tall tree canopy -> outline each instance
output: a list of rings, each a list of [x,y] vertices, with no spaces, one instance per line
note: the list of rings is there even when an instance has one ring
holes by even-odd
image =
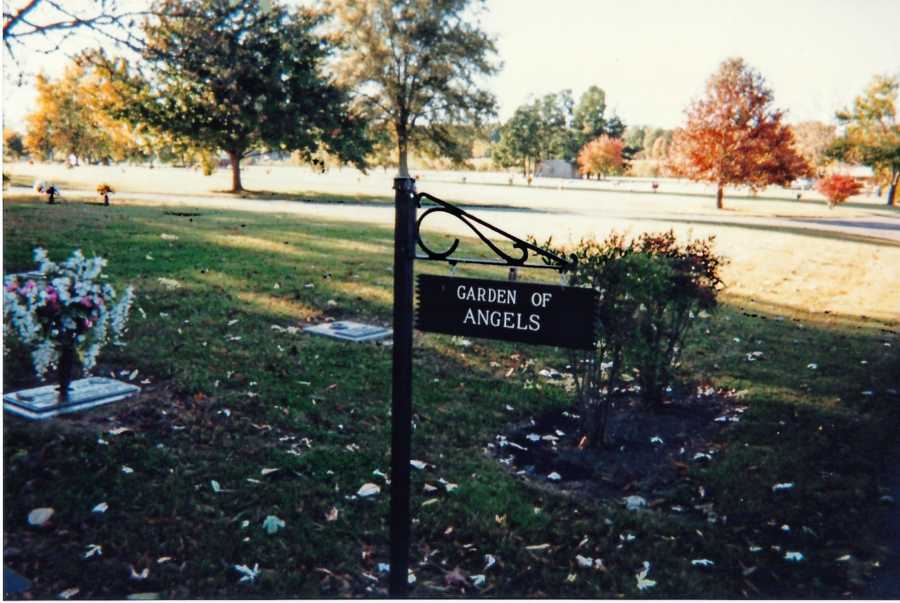
[[[526,173],[539,160],[550,159],[575,160],[581,148],[590,141],[605,135],[611,138],[620,138],[626,129],[618,117],[605,118],[605,92],[597,86],[591,86],[580,98],[576,105],[571,90],[563,90],[557,93],[551,93],[532,100],[518,108],[512,118],[501,127],[499,140],[493,150],[494,161],[502,167],[522,166]]]
[[[37,94],[35,110],[26,117],[27,126],[25,140],[25,145],[32,156],[41,159],[49,159],[58,154],[65,156],[73,155],[91,162],[113,159],[118,161],[142,155],[139,132],[127,123],[113,118],[104,109],[112,93],[109,80],[100,77],[96,71],[82,62],[73,62],[59,79],[51,79],[41,74],[36,77],[35,83]]]
[[[791,129],[782,123],[783,112],[772,107],[773,95],[762,76],[737,57],[725,61],[707,82],[705,97],[692,103],[687,110],[687,122],[684,128],[675,132],[668,166],[675,174],[693,179],[717,184],[717,208],[723,208],[724,187],[728,185],[748,185],[754,190],[772,184],[786,185],[798,177],[811,174],[809,166],[794,148],[794,138]]]
[[[307,156],[324,147],[330,154],[362,168],[370,146],[364,135],[365,122],[350,111],[350,96],[325,75],[325,64],[332,47],[313,31],[321,25],[324,16],[306,8],[290,11],[279,3],[250,0],[159,0],[152,8],[159,17],[145,23],[144,71],[118,78],[127,83],[127,102],[121,104],[118,112],[127,118],[205,149],[226,151],[232,163],[232,192],[241,191],[240,161],[251,153],[268,149],[295,151]]]
[[[897,77],[876,76],[871,83],[864,94],[856,98],[852,109],[846,109],[837,113],[837,118],[845,128],[845,134],[835,141],[829,152],[831,156],[847,161],[856,162],[872,167],[881,181],[888,183],[887,205],[896,205],[896,190],[900,175],[900,124],[897,120],[897,104],[900,81]]]
[[[529,172],[533,172],[535,160],[541,156],[541,138],[540,115],[534,106],[528,105],[518,108],[510,119],[499,130],[499,140],[492,146],[492,160],[501,167],[521,166],[523,175],[527,176]]]
[[[601,178],[610,175],[623,173],[625,166],[623,157],[624,141],[620,138],[613,138],[605,134],[583,146],[579,153],[577,160],[580,174],[591,176],[596,176]]]
[[[831,160],[826,153],[835,139],[836,135],[836,126],[816,121],[805,121],[792,126],[796,142],[796,147],[798,151],[815,171],[820,175]]]
[[[495,42],[471,21],[471,0],[332,0],[329,4],[337,18],[344,51],[340,67],[341,81],[361,91],[360,99],[369,113],[392,129],[396,140],[400,175],[408,177],[408,153],[411,146],[434,145],[439,152],[451,158],[458,158],[464,154],[456,126],[481,124],[483,119],[494,115],[496,102],[494,96],[480,87],[479,79],[497,72]]]

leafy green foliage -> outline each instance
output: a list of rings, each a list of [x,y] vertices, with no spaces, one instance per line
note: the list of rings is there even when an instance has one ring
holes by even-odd
[[[494,114],[496,101],[493,95],[480,87],[479,78],[495,73],[499,68],[494,59],[496,48],[493,40],[471,22],[472,1],[468,0],[352,0],[328,2],[339,23],[338,37],[342,40],[343,56],[339,67],[341,82],[360,91],[359,100],[365,111],[384,127],[390,128],[396,141],[400,175],[408,176],[408,147],[427,147],[428,155],[440,154],[456,160],[465,156],[466,137],[460,137],[458,126],[477,125]]]
[[[195,3],[182,0],[159,0],[153,7],[159,18],[146,24],[145,72],[120,75],[127,86],[126,101],[118,111],[135,123],[141,123],[210,151],[226,151],[232,162],[234,192],[241,190],[239,162],[250,153],[265,149],[294,150],[308,156],[323,147],[342,160],[361,166],[370,147],[364,135],[364,120],[350,111],[348,93],[332,82],[324,67],[332,48],[315,31],[324,21],[320,14],[301,8],[291,11],[277,3],[264,3],[248,0],[203,0]]]
[[[599,292],[599,308],[594,325],[597,344],[596,350],[585,358],[573,352],[571,360],[580,406],[592,444],[599,445],[606,442],[606,422],[610,403],[622,387],[622,376],[627,366],[633,366],[638,376],[642,401],[652,408],[661,404],[685,343],[685,338],[699,311],[714,309],[721,282],[719,272],[724,260],[712,251],[712,238],[678,243],[673,231],[657,234],[645,233],[627,242],[623,234],[612,233],[602,242],[592,239],[583,239],[571,249],[555,248],[550,238],[542,246],[556,254],[569,254],[579,261],[570,279],[571,286],[590,287]]]
[[[887,205],[895,205],[896,186],[900,180],[900,124],[897,120],[897,102],[900,79],[893,77],[876,76],[864,94],[855,98],[853,109],[846,109],[837,113],[837,118],[846,128],[844,136],[835,140],[826,155],[845,161],[858,162],[872,167],[881,181],[889,186]]]
[[[605,92],[597,86],[591,86],[581,97],[576,105],[570,90],[564,90],[537,98],[519,107],[511,118],[501,127],[499,139],[494,146],[492,155],[496,164],[502,167],[522,166],[525,174],[533,170],[536,162],[543,159],[559,159],[574,161],[580,149],[591,140],[605,135],[614,139],[621,138],[626,128],[617,116],[606,118]]]

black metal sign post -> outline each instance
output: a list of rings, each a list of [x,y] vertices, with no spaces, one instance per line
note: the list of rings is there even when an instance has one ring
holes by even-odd
[[[392,405],[390,540],[390,559],[389,592],[392,597],[406,596],[408,585],[408,555],[410,531],[409,503],[410,493],[412,357],[413,319],[413,264],[415,255],[416,227],[415,180],[408,178],[396,178],[394,182],[395,198],[395,230],[393,336]]]
[[[404,597],[408,590],[410,523],[410,488],[413,310],[413,264],[415,259],[442,261],[451,264],[466,263],[509,267],[548,268],[563,272],[574,268],[576,262],[556,256],[510,234],[455,206],[426,193],[415,193],[415,181],[409,178],[395,178],[395,224],[391,458],[390,557],[389,593],[393,597]],[[512,283],[474,279],[446,279],[424,275],[420,282],[421,328],[425,330],[588,349],[593,345],[592,329],[584,329],[583,319],[594,316],[596,295],[593,291],[524,283]],[[500,260],[454,257],[459,244],[458,238],[445,251],[435,252],[424,243],[421,236],[421,226],[424,219],[436,213],[446,213],[465,223]],[[518,255],[511,255],[498,248],[482,231],[482,227],[511,242]],[[432,204],[416,219],[417,209],[424,200]],[[528,263],[530,253],[539,256],[544,264]],[[524,305],[516,312],[510,308],[521,300]],[[417,245],[426,255],[416,254]],[[469,286],[465,291],[458,290],[460,286]],[[571,327],[577,321],[578,328]]]

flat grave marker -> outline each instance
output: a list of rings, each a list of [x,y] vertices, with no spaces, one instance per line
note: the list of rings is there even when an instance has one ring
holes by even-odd
[[[361,342],[376,341],[392,337],[391,329],[373,325],[351,321],[339,321],[331,323],[324,323],[313,326],[305,327],[303,331],[313,334],[340,340],[355,342]]]
[[[30,419],[45,419],[69,413],[82,411],[122,400],[135,395],[142,390],[138,386],[103,377],[90,377],[76,380],[71,383],[68,402],[61,405],[58,402],[58,385],[51,384],[3,395],[3,406],[5,411]]]

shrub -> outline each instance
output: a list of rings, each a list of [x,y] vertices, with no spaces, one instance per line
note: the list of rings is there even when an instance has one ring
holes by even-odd
[[[97,193],[102,196],[107,194],[114,193],[114,191],[111,186],[105,183],[100,183],[96,188]]]
[[[713,238],[690,241],[682,246],[677,243],[674,233],[645,234],[628,242],[622,234],[612,233],[602,243],[592,239],[583,239],[571,249],[557,248],[550,238],[541,246],[559,255],[568,254],[577,258],[579,264],[569,279],[572,286],[590,287],[599,292],[598,311],[595,321],[596,349],[590,352],[570,351],[570,368],[575,382],[577,402],[589,441],[594,446],[607,443],[606,427],[611,401],[624,391],[622,377],[626,366],[634,366],[638,377],[642,401],[652,408],[662,403],[664,392],[670,383],[692,321],[700,310],[714,308],[721,283],[719,272],[724,260],[712,251]]]
[[[833,208],[836,205],[842,203],[849,197],[860,193],[862,187],[858,181],[849,175],[837,174],[833,174],[819,180],[816,185],[816,189],[828,199],[829,207]]]
[[[642,235],[632,244],[647,261],[630,294],[640,300],[635,319],[635,338],[628,347],[628,359],[637,368],[642,400],[648,405],[657,406],[662,403],[665,390],[670,384],[688,331],[700,310],[712,310],[716,305],[718,292],[722,284],[719,272],[724,259],[713,252],[713,238],[693,240],[683,245],[678,245],[673,231],[664,233]]]

